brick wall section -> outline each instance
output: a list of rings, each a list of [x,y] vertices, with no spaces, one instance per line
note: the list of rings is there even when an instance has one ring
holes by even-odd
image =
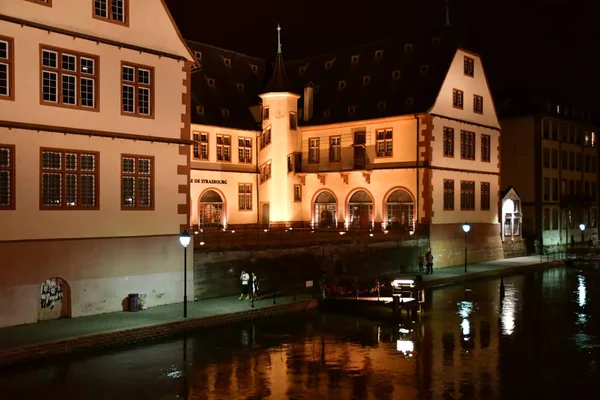
[[[185,165],[177,165],[177,174],[185,176],[185,184],[180,184],[178,190],[178,194],[185,194],[185,202],[178,205],[178,214],[182,215],[186,215],[186,223],[180,225],[180,232],[189,229],[190,223],[190,145],[179,145],[179,154],[185,156]],[[181,123],[180,138],[186,140],[190,140],[191,113],[190,115],[191,101],[191,70],[192,62],[185,61],[182,68],[182,72],[186,75],[182,83],[186,93],[182,93],[182,104],[185,112],[181,114]]]
[[[117,346],[162,338],[203,328],[249,320],[317,308],[317,300],[306,300],[292,303],[252,309],[228,314],[199,318],[193,318],[162,324],[77,337],[19,348],[0,350],[0,366],[4,366],[23,362],[36,360],[61,354],[65,354],[100,348],[112,347]]]
[[[427,166],[431,165],[433,154],[431,142],[434,140],[433,135],[433,117],[428,115],[420,117],[420,123],[421,129],[419,141],[419,160],[423,165]],[[422,172],[422,180],[421,184],[422,190],[421,194],[422,202],[421,217],[420,219],[421,223],[426,224],[430,223],[433,216],[433,212],[432,181],[432,173],[430,169],[426,168],[421,170]]]

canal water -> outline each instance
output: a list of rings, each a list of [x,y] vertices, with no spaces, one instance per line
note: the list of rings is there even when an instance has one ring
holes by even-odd
[[[440,288],[428,293],[428,308],[421,321],[407,321],[394,325],[371,320],[332,314],[298,314],[206,330],[185,338],[68,358],[63,357],[31,365],[0,370],[0,399],[109,399],[379,399],[600,399],[600,271],[559,268],[504,279],[505,295],[501,300],[499,278]]]

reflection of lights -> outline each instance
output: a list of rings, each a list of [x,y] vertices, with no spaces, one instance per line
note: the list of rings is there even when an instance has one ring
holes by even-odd
[[[202,241],[198,244],[200,244],[202,246],[206,243]]]
[[[502,300],[502,312],[501,317],[502,333],[505,335],[510,335],[514,332],[515,326],[515,306],[516,306],[514,297],[509,295]]]
[[[411,287],[415,286],[414,285],[414,280],[395,280],[391,282],[394,287],[399,287],[403,285],[408,285]]]
[[[458,309],[458,314],[462,319],[461,325],[464,341],[468,341],[470,333],[470,323],[468,319],[469,316],[473,310],[473,303],[469,301],[462,301],[458,303],[459,311]]]
[[[400,328],[399,331],[399,333],[404,333],[402,334],[410,333],[410,330],[404,328]]]
[[[585,277],[581,275],[578,275],[578,283],[579,281],[578,290],[578,302],[579,306],[584,307],[586,304],[586,288]]]
[[[338,233],[341,235],[343,235],[347,232],[342,232],[344,231]]]
[[[370,233],[369,236],[372,237],[375,235],[372,233]]]
[[[470,335],[470,324],[469,320],[465,318],[466,319],[463,319],[461,323],[462,333],[464,337],[464,340],[467,341],[469,340],[468,336]]]
[[[377,331],[377,342],[379,343],[381,339],[381,328],[382,327],[378,326]]]
[[[412,354],[411,354],[414,350],[414,344],[412,341],[406,340],[397,340],[397,351],[401,352],[412,357]]]

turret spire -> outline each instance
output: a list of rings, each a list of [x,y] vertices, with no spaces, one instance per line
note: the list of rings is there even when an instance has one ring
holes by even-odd
[[[280,55],[282,54],[281,34],[281,28],[279,24],[278,24],[277,28],[278,34],[278,47],[277,54]]]

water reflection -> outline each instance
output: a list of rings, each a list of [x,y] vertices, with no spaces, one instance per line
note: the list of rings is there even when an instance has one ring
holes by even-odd
[[[461,286],[446,287],[432,292],[420,323],[407,322],[397,325],[339,315],[299,314],[201,331],[185,339],[19,368],[0,372],[0,382],[3,398],[62,399],[105,399],[109,392],[112,400],[191,398],[196,399],[373,399],[432,400],[453,399],[510,400],[531,399],[600,398],[594,391],[600,382],[596,366],[600,358],[600,328],[597,321],[600,310],[590,294],[600,290],[600,281],[586,272],[577,274],[554,270],[529,276],[505,279],[505,294],[501,297],[498,279],[471,283],[469,293]],[[577,316],[585,311],[586,326],[579,325]]]

